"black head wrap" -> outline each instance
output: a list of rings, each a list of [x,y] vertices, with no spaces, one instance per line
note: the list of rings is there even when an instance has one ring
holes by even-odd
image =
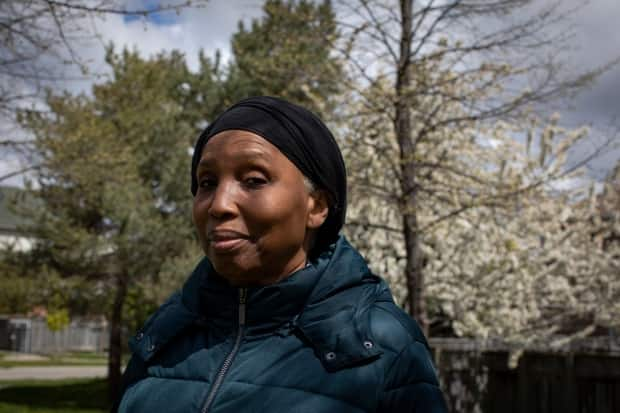
[[[225,130],[245,130],[261,136],[279,149],[317,188],[328,192],[330,201],[328,217],[318,231],[314,252],[334,242],[344,223],[346,210],[346,170],[340,150],[332,134],[321,120],[308,110],[278,98],[262,96],[245,99],[231,106],[203,131],[194,148],[191,173],[191,192],[195,196],[198,186],[196,171],[205,145],[211,137]]]

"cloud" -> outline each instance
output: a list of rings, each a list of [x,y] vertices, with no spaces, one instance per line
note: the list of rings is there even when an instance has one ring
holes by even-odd
[[[179,50],[185,53],[190,68],[198,69],[198,52],[202,49],[209,55],[213,55],[219,49],[227,59],[230,55],[229,47],[232,34],[236,31],[239,20],[247,21],[261,15],[261,1],[239,1],[211,0],[205,7],[185,10],[180,14],[172,13],[175,18],[161,17],[157,18],[148,25],[142,20],[127,21],[115,15],[97,27],[102,39],[107,42],[111,41],[120,46],[135,47],[146,57],[150,56],[163,50]]]
[[[598,181],[604,180],[610,171],[620,159],[620,134],[618,130],[615,126],[605,126],[602,122],[598,122],[595,126],[591,127],[587,138],[580,142],[571,149],[568,154],[567,165],[572,166],[582,164],[584,160],[590,159],[584,166],[589,177]]]
[[[91,31],[97,35],[75,42],[76,52],[88,66],[92,76],[84,81],[72,81],[58,83],[55,88],[68,90],[75,93],[88,91],[93,83],[110,73],[105,61],[105,46],[113,44],[118,51],[124,48],[134,49],[147,58],[163,51],[179,50],[184,54],[190,70],[197,70],[199,66],[198,54],[202,49],[207,56],[214,56],[218,49],[224,61],[228,61],[231,57],[230,48],[230,40],[236,30],[240,20],[247,22],[262,15],[261,1],[257,0],[228,1],[224,0],[210,0],[205,7],[184,9],[180,14],[171,11],[149,18],[128,18],[117,15],[107,15],[95,21],[84,21],[83,27],[91,27]],[[152,1],[146,2],[133,1],[128,7],[136,9],[153,7]],[[78,68],[74,67],[70,69],[76,75],[80,74]]]
[[[5,186],[24,187],[24,174],[12,175],[17,171],[19,171],[25,168],[25,164],[18,158],[13,156],[0,157],[0,177],[3,177],[11,175],[8,179],[3,179],[0,183],[1,186]]]
[[[584,5],[582,0],[570,0],[571,5],[584,6],[572,17],[575,50],[568,54],[567,65],[575,71],[584,70],[599,67],[620,57],[620,27],[617,22],[620,17],[620,0],[597,0]],[[620,121],[620,65],[617,65],[604,73],[587,89],[571,102],[572,110],[566,112],[566,119],[573,124],[605,124],[611,121]]]
[[[604,188],[604,184],[600,182],[596,182],[591,180],[586,177],[571,177],[569,178],[563,178],[551,182],[547,185],[547,189],[559,192],[575,192],[578,198],[583,198],[589,191],[592,186],[595,193],[596,194],[602,193]]]

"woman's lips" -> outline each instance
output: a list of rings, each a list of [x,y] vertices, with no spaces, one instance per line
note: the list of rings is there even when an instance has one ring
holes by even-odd
[[[239,233],[235,231],[225,230],[217,230],[209,232],[208,237],[211,248],[217,253],[223,253],[232,252],[242,245],[246,241],[248,237],[243,234]]]
[[[230,238],[232,239],[213,240],[212,239],[210,243],[213,250],[217,253],[224,253],[233,251],[243,244],[247,240],[244,238]]]

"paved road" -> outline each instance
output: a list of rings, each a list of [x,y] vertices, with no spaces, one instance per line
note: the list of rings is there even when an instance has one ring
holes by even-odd
[[[40,366],[38,367],[22,367],[0,368],[0,381],[7,380],[38,379],[54,379],[77,378],[105,377],[107,373],[107,366]]]

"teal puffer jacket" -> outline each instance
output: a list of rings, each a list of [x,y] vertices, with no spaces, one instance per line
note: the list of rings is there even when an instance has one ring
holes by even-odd
[[[370,272],[363,259],[343,237],[336,244],[305,268],[276,284],[258,288],[233,288],[217,276],[208,260],[202,260],[179,293],[175,294],[149,319],[144,328],[129,342],[133,353],[125,374],[125,389],[118,411],[123,413],[158,412],[174,413],[265,412],[413,412],[440,413],[446,411],[426,341],[416,323],[395,305],[386,283]]]

